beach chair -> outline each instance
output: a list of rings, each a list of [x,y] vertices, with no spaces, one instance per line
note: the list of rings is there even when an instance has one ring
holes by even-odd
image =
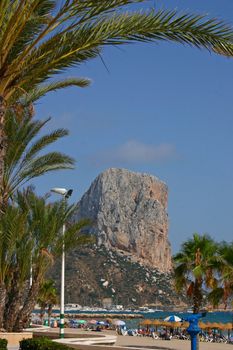
[[[154,340],[159,339],[158,333],[157,335],[155,332],[152,332],[151,334],[153,339],[156,339]]]

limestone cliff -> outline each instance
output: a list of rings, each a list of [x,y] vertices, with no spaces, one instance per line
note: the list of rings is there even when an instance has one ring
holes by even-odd
[[[106,248],[114,250],[120,250],[133,259],[144,262],[143,264],[153,267],[162,272],[169,272],[171,269],[171,258],[170,245],[168,239],[168,227],[167,204],[168,190],[166,184],[155,177],[150,175],[131,172],[124,169],[115,169],[111,168],[104,172],[97,177],[91,185],[89,189],[83,196],[78,204],[76,212],[74,216],[75,221],[81,218],[88,218],[92,220],[93,225],[90,230],[91,234],[96,234],[99,246],[103,244]]]

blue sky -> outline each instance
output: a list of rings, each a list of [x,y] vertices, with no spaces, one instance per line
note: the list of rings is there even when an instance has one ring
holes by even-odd
[[[50,174],[34,182],[40,194],[47,193],[52,186],[74,188],[73,201],[80,199],[97,175],[109,167],[122,167],[133,171],[144,172],[154,175],[166,182],[169,188],[169,199],[168,212],[170,220],[169,237],[173,253],[179,250],[180,244],[195,232],[208,233],[218,240],[232,241],[233,223],[233,110],[232,97],[233,59],[222,57],[205,51],[176,44],[159,42],[155,44],[132,44],[119,49],[111,47],[104,50],[103,56],[108,72],[100,59],[91,61],[82,67],[70,69],[65,76],[84,76],[93,79],[91,87],[84,89],[73,88],[51,94],[38,102],[36,108],[38,118],[53,117],[49,128],[64,127],[70,129],[70,136],[58,143],[56,148],[74,157],[78,163],[75,170]],[[178,0],[147,1],[146,8],[151,4],[157,7],[184,10],[220,18],[233,25],[233,2],[229,0]]]

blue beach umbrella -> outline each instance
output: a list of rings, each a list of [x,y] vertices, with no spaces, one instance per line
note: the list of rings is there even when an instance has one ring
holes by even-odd
[[[179,317],[175,315],[171,315],[167,317],[163,320],[165,321],[170,322],[180,322],[182,319]]]
[[[106,322],[104,321],[97,321],[97,323],[95,324],[100,325],[106,325]]]

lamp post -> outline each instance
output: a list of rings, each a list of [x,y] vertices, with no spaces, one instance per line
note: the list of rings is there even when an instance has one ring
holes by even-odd
[[[64,309],[65,283],[65,251],[64,242],[63,240],[62,251],[61,271],[61,281],[60,300],[60,313],[59,334],[60,338],[64,338]],[[64,188],[54,188],[50,191],[61,195],[63,196],[64,203],[72,194],[73,190],[71,189],[67,190]],[[63,223],[62,232],[62,238],[64,238],[66,227],[65,228],[65,223]]]

